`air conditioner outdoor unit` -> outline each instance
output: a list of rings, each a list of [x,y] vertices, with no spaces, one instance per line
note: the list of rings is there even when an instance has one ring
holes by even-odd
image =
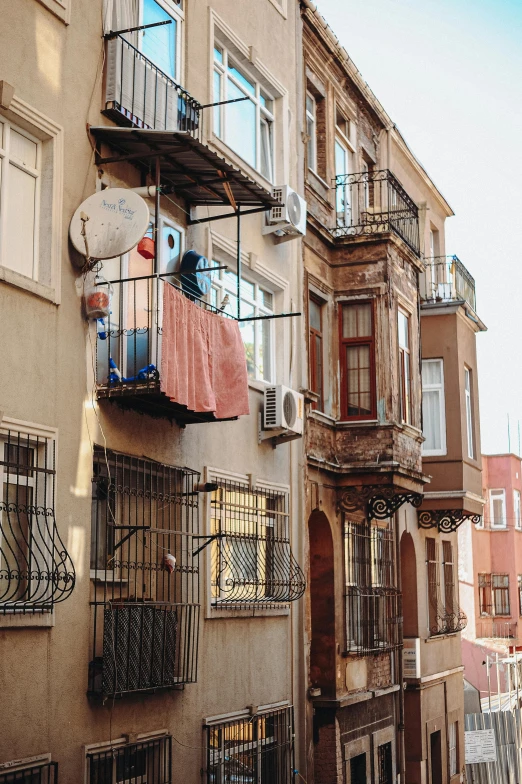
[[[303,431],[304,409],[304,399],[303,395],[281,385],[275,386],[267,387],[264,392],[264,429],[284,431],[289,434],[302,435]]]
[[[263,228],[263,234],[267,234],[274,233],[280,236],[286,235],[291,236],[303,236],[306,232],[306,226],[307,206],[306,201],[287,185],[282,186],[275,186],[272,190],[272,195],[281,202],[281,206],[274,207],[270,210],[269,221],[270,225]]]

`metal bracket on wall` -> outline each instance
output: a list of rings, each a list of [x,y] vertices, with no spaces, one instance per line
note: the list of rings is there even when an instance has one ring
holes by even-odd
[[[450,533],[456,531],[465,520],[470,520],[474,524],[480,524],[483,516],[465,512],[461,509],[446,510],[440,510],[418,511],[418,526],[425,529],[436,528],[441,533]]]
[[[391,516],[405,503],[410,503],[417,508],[421,505],[423,496],[419,493],[411,492],[405,492],[393,485],[363,485],[348,488],[344,491],[338,504],[339,509],[346,512],[365,511],[368,519],[384,520]]]
[[[302,437],[302,434],[290,433],[284,429],[264,430],[262,428],[262,415],[261,411],[258,415],[258,442],[259,446],[263,441],[271,440],[274,449],[279,445]]]

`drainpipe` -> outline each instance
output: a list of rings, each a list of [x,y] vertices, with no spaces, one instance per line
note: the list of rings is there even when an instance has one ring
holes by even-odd
[[[402,577],[400,553],[400,539],[398,513],[395,513],[395,536],[397,585],[399,590],[399,621],[398,626],[399,642],[397,667],[399,686],[398,696],[399,708],[398,737],[398,746],[399,766],[400,784],[405,784],[405,729],[404,686],[403,663],[403,609],[402,586]]]

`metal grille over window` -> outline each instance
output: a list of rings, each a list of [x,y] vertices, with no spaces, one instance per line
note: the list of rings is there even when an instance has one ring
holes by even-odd
[[[396,586],[394,563],[394,536],[391,522],[355,522],[344,520],[345,601],[346,629],[346,652],[363,656],[384,653],[396,649],[399,645],[400,594]]]
[[[87,754],[88,768],[88,784],[171,784],[172,780],[171,751],[172,742],[171,735],[121,746],[114,746],[108,749]]]
[[[449,634],[458,632],[465,628],[467,621],[467,617],[458,604],[457,584],[455,578],[456,571],[453,556],[453,548],[450,541],[442,541],[442,584],[440,579],[439,556],[439,546],[434,538],[426,537],[426,555],[428,590],[429,631],[431,635]]]
[[[35,763],[34,765],[28,766],[14,770],[0,771],[0,784],[58,784],[58,762],[47,762],[42,764]]]
[[[94,457],[91,540],[92,656],[89,671],[89,693],[107,696],[170,687],[196,681],[199,614],[198,559],[193,557],[198,531],[198,495],[196,487],[199,477],[197,472],[97,448]]]
[[[291,551],[289,533],[288,495],[281,491],[269,489],[251,489],[245,484],[219,480],[219,488],[211,494],[211,535],[216,537],[212,544],[211,594],[213,606],[262,604],[268,606],[297,600],[303,595],[305,588],[304,576]]]
[[[207,726],[207,784],[225,784],[225,782],[241,782],[254,784],[291,784],[294,780],[293,707],[287,707],[275,710]]]
[[[19,611],[30,613],[52,611],[53,605],[68,598],[74,588],[75,576],[73,563],[59,534],[55,518],[55,445],[52,439],[26,435],[11,431],[0,432],[0,477],[2,486],[0,500],[0,613]]]

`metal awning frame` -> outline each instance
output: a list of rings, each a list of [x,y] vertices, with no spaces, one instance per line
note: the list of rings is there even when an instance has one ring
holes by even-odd
[[[235,217],[237,222],[236,240],[237,286],[237,315],[232,318],[239,322],[270,320],[276,318],[287,318],[301,316],[302,312],[295,312],[245,318],[241,318],[241,276],[242,272],[241,249],[241,217],[248,215],[267,211],[270,207],[269,202],[274,198],[267,192],[267,201],[260,206],[241,212],[241,203],[235,201],[229,185],[234,182],[236,178],[227,178],[226,171],[220,174],[221,169],[214,167],[219,176],[214,180],[201,182],[196,175],[190,174],[179,162],[169,160],[197,185],[213,193],[221,199],[221,203],[225,203],[218,191],[209,186],[219,183],[229,186],[225,190],[228,201],[234,212],[200,219],[189,218],[186,224],[191,225]],[[169,158],[169,154],[181,150],[190,151],[193,146],[190,142],[186,148],[181,148],[179,144],[167,150],[150,149],[144,153],[130,153],[114,156],[104,157],[100,154],[97,138],[95,152],[95,162],[96,166],[150,159],[154,164],[155,212],[153,233],[154,237],[154,269],[159,269],[158,265],[160,198],[162,193],[161,180],[161,166],[163,157]],[[174,186],[167,186],[171,190],[175,194],[176,190]],[[195,206],[206,206],[202,202],[193,204]],[[209,202],[208,206],[216,206],[215,202]],[[104,143],[111,144],[106,138]],[[262,200],[259,195],[258,202]],[[103,130],[112,130],[108,128]],[[224,161],[226,165],[231,166]]]

